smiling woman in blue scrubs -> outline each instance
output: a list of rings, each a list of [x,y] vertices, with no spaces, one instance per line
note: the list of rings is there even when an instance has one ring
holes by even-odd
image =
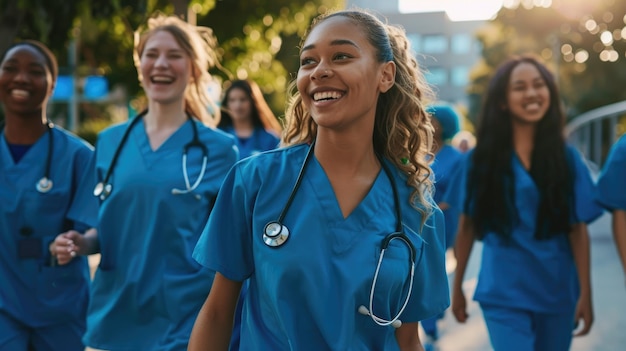
[[[214,62],[212,37],[209,28],[193,26],[173,16],[160,15],[150,19],[146,28],[140,30],[136,44],[136,61],[140,79],[148,100],[148,109],[132,120],[106,129],[99,136],[96,148],[96,169],[98,181],[94,194],[100,197],[99,219],[97,234],[75,244],[79,253],[101,252],[101,260],[94,278],[87,322],[86,344],[94,348],[108,350],[185,350],[195,318],[212,284],[213,273],[193,260],[191,254],[211,210],[217,192],[227,172],[239,157],[232,137],[203,123],[215,125],[215,120],[208,116],[207,94],[208,68]]]
[[[565,143],[562,130],[564,117],[555,80],[546,67],[532,57],[519,57],[505,62],[496,71],[489,85],[480,116],[476,147],[464,160],[460,181],[453,183],[446,196],[446,202],[462,211],[456,243],[457,269],[452,290],[453,298],[452,311],[459,322],[467,320],[466,301],[462,288],[463,278],[474,240],[482,240],[483,246],[481,266],[474,297],[480,304],[494,351],[569,351],[575,324],[583,323],[576,335],[586,335],[592,326],[593,318],[590,274],[589,241],[587,225],[603,212],[592,200],[594,187],[587,167],[577,151]]]
[[[624,272],[626,273],[626,191],[624,188],[624,184],[626,177],[626,135],[623,135],[612,147],[597,183],[597,192],[596,199],[603,207],[612,213],[612,221],[613,235],[623,267]]]
[[[195,259],[217,272],[213,287],[199,315],[190,340],[190,350],[227,350],[234,312],[242,281],[249,279],[249,289],[244,301],[240,343],[243,350],[421,350],[417,323],[444,310],[449,305],[444,259],[443,216],[433,201],[430,170],[425,160],[432,143],[432,127],[423,108],[429,91],[402,30],[382,23],[372,15],[358,11],[346,11],[319,17],[301,45],[297,90],[287,111],[288,123],[284,141],[290,146],[241,160],[229,173],[221,189],[214,210],[194,252]]]
[[[0,293],[0,351],[54,350],[65,351],[84,351],[81,338],[85,330],[85,315],[87,306],[89,277],[87,264],[84,258],[74,260],[70,265],[58,266],[50,245],[58,234],[71,230],[83,231],[96,224],[97,204],[94,198],[76,190],[83,178],[94,176],[89,172],[93,156],[93,148],[84,141],[49,122],[46,115],[46,105],[53,91],[58,72],[56,58],[43,44],[32,40],[13,44],[0,59],[0,96],[5,118],[0,135]]]

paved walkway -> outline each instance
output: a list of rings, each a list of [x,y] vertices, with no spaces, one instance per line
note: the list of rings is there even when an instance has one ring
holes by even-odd
[[[621,267],[611,234],[610,215],[605,215],[592,224],[589,228],[591,239],[593,296],[595,313],[595,320],[591,333],[584,337],[575,338],[570,351],[617,351],[626,350],[626,277]],[[436,344],[436,351],[491,351],[486,328],[479,308],[477,303],[469,301],[468,312],[470,316],[466,324],[458,324],[448,310],[445,317],[439,324],[440,338]],[[476,281],[476,277],[480,262],[480,245],[475,245],[469,264],[464,287],[468,298],[472,296]]]

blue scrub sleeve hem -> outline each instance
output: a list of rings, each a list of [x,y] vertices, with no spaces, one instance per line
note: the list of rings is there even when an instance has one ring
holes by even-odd
[[[205,258],[195,252],[192,254],[192,258],[197,262],[215,274],[219,272],[223,276],[231,281],[242,282],[249,278],[251,276],[240,276],[236,274],[230,270],[221,265],[215,263],[205,259]]]

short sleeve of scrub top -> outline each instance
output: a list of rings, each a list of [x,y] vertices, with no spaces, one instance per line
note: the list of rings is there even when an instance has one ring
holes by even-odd
[[[569,162],[572,163],[575,180],[574,181],[574,211],[571,222],[574,223],[589,223],[601,216],[603,211],[601,207],[593,200],[595,192],[595,186],[591,177],[590,171],[582,156],[574,147],[567,145],[567,151],[569,155]]]
[[[626,183],[626,135],[623,135],[612,147],[603,168],[597,183],[596,199],[604,208],[610,211],[617,210],[626,210],[626,191],[625,187]]]

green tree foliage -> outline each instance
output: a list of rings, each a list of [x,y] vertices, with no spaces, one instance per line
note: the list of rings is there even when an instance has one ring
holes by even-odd
[[[470,101],[470,118],[475,120],[481,100],[491,74],[498,65],[510,55],[521,54],[533,54],[542,58],[550,67],[557,77],[569,117],[573,117],[586,111],[611,103],[626,100],[626,35],[626,2],[615,0],[596,0],[592,2],[583,0],[553,1],[553,5],[547,8],[532,5],[538,1],[519,0],[510,8],[502,8],[494,20],[490,22],[479,32],[478,37],[483,46],[482,59],[473,70],[469,89]]]
[[[213,29],[219,42],[223,69],[210,72],[224,80],[235,78],[249,78],[257,81],[267,95],[271,105],[278,116],[283,114],[286,88],[298,66],[297,47],[301,36],[313,17],[327,9],[343,6],[344,0],[132,0],[0,0],[0,53],[16,39],[34,38],[46,43],[56,54],[62,67],[67,63],[69,42],[74,39],[78,44],[78,75],[103,74],[108,78],[111,87],[123,87],[130,98],[142,95],[132,57],[133,33],[155,11],[186,15],[185,8],[190,8],[198,25],[208,26]]]
[[[212,27],[220,43],[222,60],[225,70],[219,73],[224,80],[249,78],[257,82],[268,96],[271,104],[279,116],[284,113],[285,93],[289,81],[294,77],[298,67],[298,45],[301,37],[313,18],[319,14],[343,4],[342,0],[299,1],[295,0],[230,0],[217,2],[216,6],[204,16],[198,16],[198,24]]]

